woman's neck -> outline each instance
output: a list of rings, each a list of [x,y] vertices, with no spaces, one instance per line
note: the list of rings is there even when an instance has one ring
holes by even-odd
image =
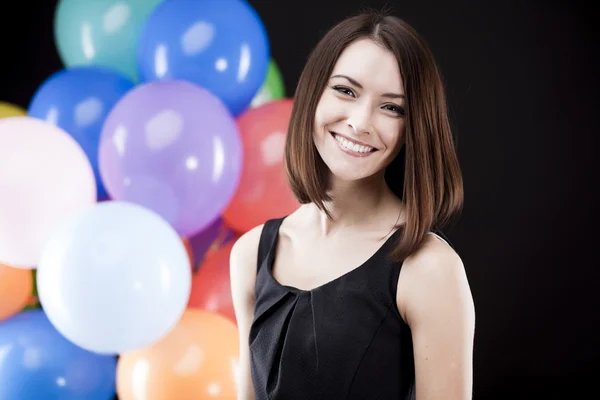
[[[323,211],[318,210],[321,229],[323,235],[328,235],[342,229],[359,229],[378,230],[382,228],[381,224],[386,224],[391,228],[398,218],[402,209],[401,200],[389,189],[382,175],[358,181],[341,181],[332,179],[328,193],[332,199],[324,204],[332,217],[331,221]]]

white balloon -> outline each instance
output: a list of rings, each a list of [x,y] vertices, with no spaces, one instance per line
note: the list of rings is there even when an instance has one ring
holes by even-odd
[[[27,269],[35,269],[44,245],[51,233],[62,220],[76,211],[88,208],[95,204],[97,195],[96,182],[91,164],[81,146],[66,132],[61,128],[39,119],[27,116],[0,118],[0,263]]]
[[[37,274],[37,285],[40,302],[50,321],[60,333],[73,343],[85,349],[102,354],[118,354],[146,347],[158,341],[173,329],[185,311],[191,290],[191,272],[187,252],[180,236],[162,217],[150,210],[132,203],[117,201],[109,201],[98,204],[92,208],[75,214],[61,225],[52,235],[42,252]]]

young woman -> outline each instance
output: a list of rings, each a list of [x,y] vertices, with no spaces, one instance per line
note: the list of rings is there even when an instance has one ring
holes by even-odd
[[[291,187],[303,206],[287,217],[268,221],[248,232],[236,242],[231,254],[231,284],[240,337],[239,399],[328,399],[373,399],[462,400],[471,398],[475,312],[469,285],[461,259],[446,240],[434,233],[459,213],[463,198],[462,179],[448,119],[443,83],[433,57],[424,40],[405,22],[392,16],[367,13],[347,19],[330,30],[312,52],[298,84],[286,147],[286,165]]]

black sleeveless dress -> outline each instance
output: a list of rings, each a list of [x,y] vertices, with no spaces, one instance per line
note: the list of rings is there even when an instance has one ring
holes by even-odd
[[[401,230],[395,231],[371,258],[355,269],[312,290],[303,290],[279,284],[272,275],[272,270],[281,219],[270,220],[264,225],[259,244],[257,274],[255,290],[255,313],[249,336],[251,371],[256,400],[345,400],[399,400],[414,399],[415,375],[411,331],[398,312],[396,301],[397,284],[402,264],[386,259]]]

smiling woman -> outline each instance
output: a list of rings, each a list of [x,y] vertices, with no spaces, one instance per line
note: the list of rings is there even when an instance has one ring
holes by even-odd
[[[398,154],[403,136],[405,124],[403,102],[403,84],[396,59],[392,53],[378,45],[370,39],[361,39],[349,45],[340,56],[324,91],[320,98],[315,117],[314,141],[317,150],[334,177],[343,181],[356,180],[374,175],[385,168]],[[341,158],[338,149],[351,156]],[[391,88],[396,93],[388,93]],[[361,159],[359,163],[355,158]]]
[[[240,337],[239,399],[372,399],[465,400],[471,398],[474,325],[475,312],[462,260],[446,240],[434,233],[460,211],[463,195],[462,180],[447,116],[444,88],[434,59],[424,40],[404,20],[370,12],[346,19],[329,31],[312,52],[297,86],[286,145],[286,166],[291,188],[302,206],[287,217],[268,221],[243,235],[233,247],[230,261],[232,293]]]

